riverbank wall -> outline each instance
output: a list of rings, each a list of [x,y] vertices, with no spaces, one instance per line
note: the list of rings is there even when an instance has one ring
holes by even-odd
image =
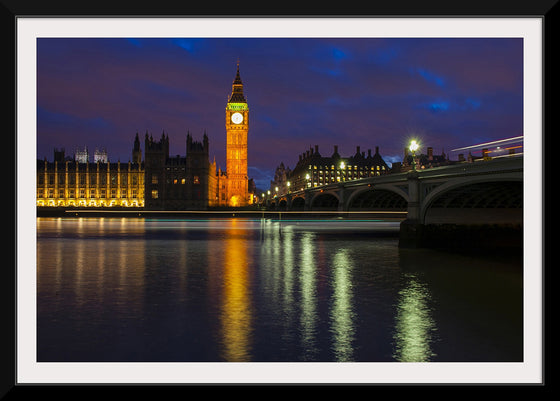
[[[405,221],[400,224],[399,243],[399,248],[429,248],[471,253],[476,252],[484,253],[499,252],[513,253],[522,255],[524,243],[523,224],[416,224]]]

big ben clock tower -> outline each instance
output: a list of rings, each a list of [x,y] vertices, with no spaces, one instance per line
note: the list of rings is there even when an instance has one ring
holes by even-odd
[[[248,178],[247,149],[249,121],[248,123],[249,112],[248,105],[243,93],[243,86],[239,72],[239,63],[238,61],[236,77],[233,82],[231,95],[226,106],[226,123],[227,141],[226,154],[227,190],[227,199],[228,206],[244,206],[248,204]]]

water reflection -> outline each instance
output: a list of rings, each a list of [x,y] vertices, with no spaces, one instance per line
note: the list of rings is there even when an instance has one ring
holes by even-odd
[[[49,234],[37,242],[37,288],[38,360],[67,361],[82,360],[80,355],[87,355],[87,360],[108,360],[114,357],[118,358],[122,349],[116,349],[119,329],[129,330],[128,322],[140,320],[145,287],[143,279],[145,249],[143,240],[122,239],[107,241],[82,239],[92,235],[96,238],[106,230],[110,231],[118,227],[116,221],[107,228],[107,221],[82,219],[71,220],[57,219],[50,222],[42,221],[38,228]],[[54,344],[47,341],[58,341],[60,347],[56,353],[52,351]]]
[[[353,267],[348,250],[344,249],[339,251],[334,255],[333,266],[333,305],[331,309],[331,314],[333,338],[333,348],[336,361],[353,361],[353,344],[355,329],[354,324],[352,282],[353,281],[352,272]]]
[[[294,293],[297,287],[297,273],[294,269],[296,264],[295,243],[294,235],[292,231],[288,230],[283,235],[284,241],[281,268],[282,275],[278,281],[282,288],[282,297],[277,304],[282,305],[282,314],[283,318],[281,321],[283,335],[281,336],[282,342],[289,343],[294,340],[290,334],[295,323],[297,310],[296,300]]]
[[[304,351],[303,360],[314,360],[317,352],[316,343],[316,329],[318,317],[317,314],[317,296],[316,292],[317,288],[316,267],[314,253],[314,247],[313,234],[305,233],[300,242],[301,247],[299,281],[301,289],[301,315],[300,320],[301,340]]]
[[[37,220],[37,356],[39,361],[159,361],[211,362],[216,361],[254,362],[411,361],[520,361],[523,356],[522,316],[523,296],[522,276],[480,259],[462,258],[431,251],[399,252],[397,239],[351,235],[350,228],[370,224],[356,222],[341,235],[338,222],[311,223],[282,221],[239,219],[183,220],[65,218]]]
[[[277,223],[268,223],[261,233],[262,246],[260,262],[255,272],[261,279],[260,291],[265,291],[264,296],[267,303],[259,307],[266,313],[267,335],[278,347],[286,352],[279,360],[316,361],[350,361],[354,360],[356,334],[355,317],[354,283],[352,253],[350,249],[341,247],[339,243],[319,237],[316,233],[303,230],[294,230],[288,225],[279,230]],[[289,352],[296,352],[290,359]]]
[[[247,252],[248,247],[246,233],[247,229],[242,226],[238,221],[232,219],[230,230],[228,230],[224,241],[225,250],[223,279],[224,283],[224,291],[221,317],[222,329],[222,343],[224,360],[232,362],[245,362],[251,360],[251,326],[252,322],[250,282],[249,278],[250,270]]]
[[[428,286],[412,273],[404,273],[405,284],[404,288],[399,291],[394,338],[395,346],[393,357],[397,362],[429,362],[435,355],[431,348],[434,339],[433,334],[436,328],[435,322],[432,317],[432,313],[430,307],[430,300],[431,296]]]

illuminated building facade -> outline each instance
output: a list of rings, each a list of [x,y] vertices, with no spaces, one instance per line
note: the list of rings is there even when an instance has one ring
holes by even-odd
[[[370,149],[366,157],[365,152],[360,152],[360,147],[358,146],[355,154],[348,157],[341,157],[338,151],[338,146],[334,146],[334,151],[332,155],[328,157],[323,157],[319,152],[318,145],[315,149],[311,148],[304,153],[299,155],[299,160],[289,177],[290,187],[292,191],[302,190],[302,189],[320,186],[343,181],[348,181],[353,180],[390,173],[390,169],[379,153],[379,148],[375,147],[375,152],[372,156]]]
[[[79,154],[72,160],[65,159],[63,150],[55,150],[55,157],[53,162],[37,160],[37,185],[36,202],[37,206],[90,207],[118,206],[123,207],[144,207],[144,169],[142,164],[133,162],[123,163],[114,163],[97,161],[93,163],[84,158],[84,154]]]

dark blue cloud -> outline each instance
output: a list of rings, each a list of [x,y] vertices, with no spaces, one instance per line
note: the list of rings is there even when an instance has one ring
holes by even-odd
[[[53,130],[74,130],[74,132],[91,132],[92,130],[107,131],[112,129],[112,125],[111,122],[102,117],[82,117],[75,115],[59,112],[50,111],[42,107],[37,107],[37,120],[38,124],[45,128]]]
[[[465,101],[466,106],[464,106],[468,109],[477,110],[482,106],[482,102],[480,100],[472,98],[467,98]]]
[[[416,68],[414,71],[427,81],[427,82],[432,83],[440,87],[444,87],[445,85],[445,78],[423,68]]]
[[[428,107],[432,112],[436,113],[448,111],[450,107],[449,103],[445,101],[436,101],[429,104]]]
[[[175,45],[185,50],[190,53],[193,53],[200,48],[203,44],[204,39],[198,38],[174,38],[176,39],[171,39],[171,42]]]

